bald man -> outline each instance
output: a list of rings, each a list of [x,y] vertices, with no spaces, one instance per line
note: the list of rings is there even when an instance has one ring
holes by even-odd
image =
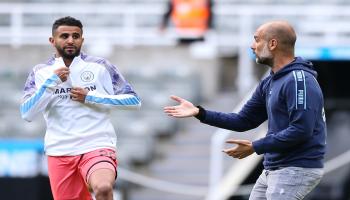
[[[255,54],[257,63],[269,66],[271,70],[270,75],[261,81],[251,98],[246,103],[239,113],[225,113],[207,110],[200,106],[195,106],[190,102],[180,97],[170,96],[180,105],[164,107],[164,112],[170,116],[181,118],[194,116],[203,123],[218,127],[236,131],[246,131],[257,127],[268,119],[268,130],[266,136],[256,141],[229,139],[228,143],[236,144],[233,148],[224,149],[225,153],[237,159],[242,159],[254,153],[264,154],[264,169],[257,181],[250,195],[250,200],[301,200],[319,183],[323,175],[323,166],[326,142],[326,128],[323,95],[316,78],[317,74],[313,69],[312,63],[294,55],[294,48],[296,40],[296,35],[292,26],[287,21],[272,21],[262,25],[256,30],[251,48]]]

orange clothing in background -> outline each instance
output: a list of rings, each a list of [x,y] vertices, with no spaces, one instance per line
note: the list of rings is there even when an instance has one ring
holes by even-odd
[[[208,28],[208,22],[210,14],[210,9],[207,0],[172,0],[173,9],[171,14],[171,18],[175,26],[178,33],[182,35],[186,35],[190,37],[198,37],[203,36]]]

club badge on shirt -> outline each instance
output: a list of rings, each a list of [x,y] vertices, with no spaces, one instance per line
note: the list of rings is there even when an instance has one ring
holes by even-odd
[[[94,74],[90,71],[84,71],[81,75],[81,80],[84,82],[91,82],[94,78]]]

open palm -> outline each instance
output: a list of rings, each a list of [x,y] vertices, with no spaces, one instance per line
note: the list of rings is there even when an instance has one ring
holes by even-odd
[[[226,143],[234,144],[238,145],[232,148],[224,149],[223,152],[230,156],[234,157],[235,158],[242,159],[254,153],[254,150],[251,142],[247,140],[243,140],[229,139],[231,140],[227,140]]]
[[[170,116],[176,117],[179,118],[191,117],[197,115],[199,111],[199,109],[190,102],[180,97],[172,95],[170,98],[178,102],[179,104],[180,105],[172,106],[168,106],[164,107],[164,112]]]

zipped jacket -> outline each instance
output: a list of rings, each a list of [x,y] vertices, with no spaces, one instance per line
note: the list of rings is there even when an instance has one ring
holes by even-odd
[[[24,89],[24,95],[20,109],[22,118],[28,121],[32,121],[38,114],[43,114],[47,127],[44,144],[46,154],[52,156],[73,155],[77,155],[101,148],[108,148],[115,149],[117,140],[115,131],[109,118],[110,108],[136,109],[141,106],[141,101],[130,85],[119,72],[116,67],[103,58],[89,56],[82,53],[79,56],[75,57],[69,67],[70,71],[68,79],[64,82],[54,73],[55,69],[65,66],[62,57],[57,58],[53,57],[44,64],[40,64],[34,67],[27,80]],[[88,93],[84,103],[73,101],[70,96],[71,87],[81,87],[87,89]]]
[[[257,154],[264,154],[264,160],[263,162],[265,169],[273,169],[291,166],[309,168],[322,168],[324,158],[326,143],[326,124],[323,95],[320,87],[316,79],[317,74],[313,69],[311,62],[306,61],[297,56],[294,61],[287,65],[277,72],[270,75],[260,82],[254,93],[239,113],[224,113],[200,109],[200,113],[197,117],[201,122],[218,127],[236,131],[246,131],[257,127],[268,119],[268,130],[266,136],[253,142],[253,148]]]

